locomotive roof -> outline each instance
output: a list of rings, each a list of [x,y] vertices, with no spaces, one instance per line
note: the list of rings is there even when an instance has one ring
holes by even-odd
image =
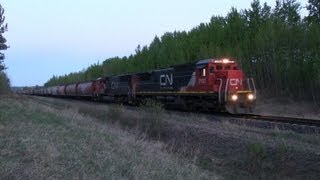
[[[205,60],[201,60],[196,63],[196,67],[199,68],[203,68],[208,65],[209,62],[213,60],[214,59],[203,59]]]
[[[196,63],[197,66],[200,65],[208,64],[212,59],[203,59],[205,60],[201,60]]]
[[[232,60],[231,62],[229,59],[221,59],[215,58],[213,59],[206,59],[198,61],[196,64],[197,67],[202,67],[207,65],[211,62],[216,63],[227,63],[225,64],[230,63],[234,63],[236,62]]]

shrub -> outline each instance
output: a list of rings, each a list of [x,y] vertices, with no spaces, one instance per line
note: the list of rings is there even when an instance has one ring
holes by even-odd
[[[162,129],[164,125],[163,119],[165,118],[164,115],[164,113],[163,104],[151,99],[146,99],[148,100],[145,100],[144,104],[141,109],[144,113],[142,117],[139,121],[139,127],[146,133],[152,137],[155,137],[160,138]]]
[[[142,104],[142,110],[146,110],[145,111],[154,113],[159,114],[163,113],[164,109],[164,105],[161,103],[155,100],[151,99],[145,99]]]
[[[118,121],[116,120],[120,120],[119,119],[123,113],[123,109],[122,105],[111,105],[109,109],[108,110],[108,116],[111,120],[113,122]]]
[[[266,157],[267,156],[266,147],[264,144],[258,142],[256,143],[251,143],[247,145],[247,154],[248,168],[249,172],[256,173],[260,171],[263,167],[264,164],[263,164]]]

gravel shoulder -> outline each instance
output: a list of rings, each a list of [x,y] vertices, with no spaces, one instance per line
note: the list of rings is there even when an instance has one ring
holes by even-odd
[[[255,114],[278,116],[295,117],[299,118],[316,119],[320,120],[320,107],[311,102],[301,101],[295,101],[288,99],[275,98],[269,99],[262,99],[257,102],[257,105],[254,111]]]

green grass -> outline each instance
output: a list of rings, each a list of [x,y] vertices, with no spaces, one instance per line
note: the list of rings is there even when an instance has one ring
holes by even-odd
[[[27,98],[6,98],[0,97],[0,176],[4,179],[42,179],[46,178],[61,179],[155,179],[215,179],[217,176],[209,172],[200,169],[187,160],[175,157],[163,151],[164,145],[158,142],[149,142],[142,138],[122,130],[114,124],[107,124],[102,121],[98,121],[93,118],[78,113],[79,110],[70,108],[63,110],[58,110],[42,104],[38,104],[34,101]]]

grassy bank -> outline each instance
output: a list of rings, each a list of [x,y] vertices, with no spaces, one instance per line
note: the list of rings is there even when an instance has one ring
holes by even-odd
[[[0,106],[0,177],[7,179],[19,179],[23,178],[38,179],[48,178],[69,179],[169,179],[210,179],[218,177],[211,172],[202,170],[188,161],[173,156],[163,151],[164,147],[163,143],[158,143],[146,141],[143,137],[134,135],[121,129],[116,125],[97,120],[93,117],[86,116],[77,109],[69,108],[59,109],[40,103],[34,101],[24,97],[1,97]]]
[[[19,150],[12,146],[14,151],[19,152],[13,166],[8,155],[2,157],[6,163],[2,163],[1,167],[8,168],[2,171],[7,177],[11,177],[10,164],[14,167],[13,174],[34,172],[30,177],[42,177],[51,176],[61,178],[79,177],[94,178],[163,179],[209,179],[220,178],[232,179],[237,178],[246,179],[250,178],[255,179],[267,178],[272,179],[318,179],[320,162],[320,137],[318,133],[308,134],[300,134],[293,131],[284,131],[281,124],[275,125],[259,122],[232,123],[226,118],[210,115],[164,111],[158,103],[148,102],[148,107],[134,107],[75,100],[40,97],[22,97],[13,99],[8,98],[0,103],[1,119],[5,116],[7,120],[1,120],[1,135],[8,142],[18,142],[13,144],[22,144],[26,150]],[[299,125],[291,128],[301,128]],[[6,147],[3,143],[0,147]],[[40,168],[34,170],[34,166]],[[39,170],[45,172],[39,174]],[[318,128],[315,132],[320,132]]]
[[[320,165],[320,158],[319,154],[320,144],[320,138],[319,134],[299,134],[292,131],[283,131],[281,124],[271,126],[273,128],[262,128],[270,126],[269,123],[258,125],[256,121],[254,127],[252,123],[234,124],[230,123],[227,118],[220,118],[213,115],[208,116],[201,114],[196,114],[172,112],[172,113],[164,111],[159,105],[150,103],[151,108],[141,107],[138,108],[112,104],[106,104],[49,98],[32,97],[37,103],[48,104],[52,107],[63,110],[71,108],[79,114],[86,116],[92,117],[107,124],[114,124],[129,132],[136,134],[143,133],[148,139],[159,140],[165,144],[166,151],[178,157],[185,157],[198,166],[211,172],[215,172],[224,177],[229,178],[253,178],[298,179],[306,177],[309,179],[317,179],[320,175],[318,168]],[[299,126],[293,126],[292,128],[302,128]]]

